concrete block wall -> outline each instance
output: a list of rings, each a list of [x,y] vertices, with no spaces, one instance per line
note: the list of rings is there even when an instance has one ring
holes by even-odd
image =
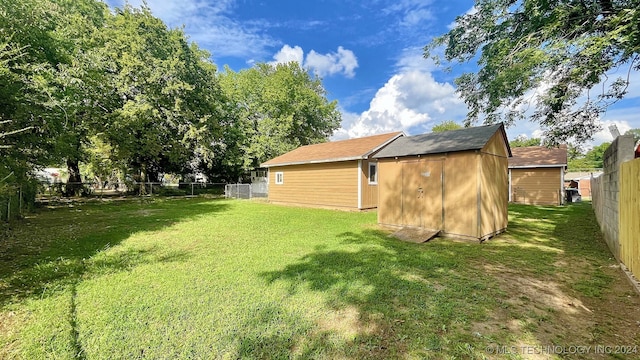
[[[597,220],[603,233],[604,238],[615,257],[620,261],[619,226],[619,213],[620,167],[622,163],[633,159],[634,153],[634,138],[630,135],[618,136],[604,153],[604,167],[602,175],[592,180],[592,204],[594,208]]]

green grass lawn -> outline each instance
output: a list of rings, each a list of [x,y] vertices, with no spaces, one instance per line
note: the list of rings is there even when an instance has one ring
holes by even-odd
[[[601,238],[588,202],[566,207],[510,206],[509,232],[484,243],[438,239],[426,244],[405,243],[389,237],[388,232],[376,226],[376,212],[358,213],[278,206],[259,202],[233,200],[175,199],[146,202],[134,201],[77,204],[72,207],[47,208],[1,232],[0,249],[0,358],[123,359],[146,358],[297,358],[409,358],[531,358],[523,352],[533,346],[628,345],[640,343],[636,321],[640,320],[640,301],[620,272]],[[509,354],[493,354],[506,349]]]

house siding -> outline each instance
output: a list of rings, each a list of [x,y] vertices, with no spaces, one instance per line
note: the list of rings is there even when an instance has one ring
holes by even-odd
[[[480,177],[481,181],[481,228],[480,237],[488,237],[503,231],[507,228],[508,220],[508,154],[504,142],[501,138],[501,134],[496,134],[485,147],[481,153],[481,160],[482,164]]]
[[[561,186],[561,177],[562,168],[529,168],[523,169],[511,168],[511,198],[512,202],[525,204],[540,205],[560,205],[562,189]]]
[[[582,197],[591,197],[591,179],[579,179],[578,182],[578,190]]]
[[[378,161],[378,170],[379,174],[378,185],[378,223],[388,225],[402,225],[402,187],[398,180],[402,178],[402,166],[400,166],[398,160],[386,159],[382,159]]]
[[[361,202],[361,209],[367,209],[376,208],[378,204],[378,184],[369,184],[369,163],[377,163],[377,161],[362,160],[362,169],[360,170],[362,173],[360,178],[361,180],[361,189],[362,193]],[[378,169],[378,177],[379,175],[379,167]]]
[[[508,203],[508,148],[501,133],[496,133],[481,150],[463,151],[450,153],[379,159],[379,189],[378,222],[383,225],[418,227],[441,230],[443,234],[448,235],[482,240],[506,230],[508,221],[507,209]],[[420,221],[414,220],[419,217]]]
[[[358,208],[358,161],[346,161],[329,163],[279,166],[274,166],[269,169],[269,194],[268,198],[271,202],[339,208]],[[283,172],[283,184],[275,184],[275,176],[276,172]]]
[[[458,152],[446,156],[444,180],[445,178],[445,201],[444,232],[452,235],[477,237],[478,233],[478,195],[479,185],[478,170],[480,157],[476,151]]]
[[[397,159],[379,159],[379,199],[378,222],[385,225],[425,227],[423,228],[441,229],[445,234],[476,237],[478,230],[477,221],[478,181],[477,170],[479,157],[475,151],[446,154],[437,154],[418,157],[405,157]],[[414,192],[417,187],[424,187],[424,205],[415,199]],[[418,225],[415,220],[416,212],[422,212],[422,222]],[[420,174],[429,171],[429,178],[425,180]],[[428,183],[438,183],[430,188]]]

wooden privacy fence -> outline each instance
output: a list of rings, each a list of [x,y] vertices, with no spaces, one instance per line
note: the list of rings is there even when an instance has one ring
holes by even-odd
[[[632,272],[635,277],[640,278],[640,208],[640,159],[634,159],[635,146],[636,140],[630,135],[623,135],[616,138],[606,150],[603,157],[603,172],[599,177],[591,179],[592,197],[592,205],[604,238],[613,255]]]
[[[626,162],[621,165],[619,203],[619,231],[620,259],[635,276],[640,279],[640,158]]]

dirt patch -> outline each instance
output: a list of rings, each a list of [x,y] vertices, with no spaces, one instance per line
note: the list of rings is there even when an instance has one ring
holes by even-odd
[[[320,320],[318,324],[318,330],[321,332],[329,332],[337,334],[347,341],[352,340],[359,334],[372,334],[376,329],[375,325],[371,323],[363,324],[360,319],[360,311],[354,306],[346,306],[348,307],[332,312],[326,317]]]
[[[555,263],[562,276],[550,277],[509,269],[501,266],[485,265],[485,272],[497,280],[499,289],[507,296],[501,297],[502,306],[498,307],[486,321],[474,324],[472,328],[473,332],[486,338],[510,339],[510,344],[492,344],[497,350],[499,346],[506,346],[509,350],[529,359],[552,359],[566,357],[569,353],[571,358],[586,359],[610,358],[618,347],[633,347],[640,343],[640,300],[620,269],[608,266],[600,269],[613,280],[599,297],[586,296],[572,289],[570,285],[584,275],[577,271],[571,272],[575,265],[570,258]],[[640,346],[637,346],[637,352],[631,358],[640,358]],[[605,347],[597,350],[597,346]],[[629,358],[627,354],[622,358]]]
[[[142,209],[134,212],[135,215],[138,216],[146,217],[163,212],[164,209]]]
[[[401,326],[404,321],[397,319],[392,320],[386,319],[382,313],[368,313],[364,314],[355,306],[349,305],[330,312],[317,322],[317,326],[306,336],[300,339],[291,349],[293,357],[304,357],[304,351],[306,347],[320,348],[326,353],[324,357],[334,359],[391,358],[390,348],[402,352],[406,351],[403,345],[395,340],[395,333],[394,326]]]
[[[24,320],[18,313],[11,311],[0,312],[0,359],[14,358],[17,346],[17,342],[15,338],[15,333],[19,323]]]

